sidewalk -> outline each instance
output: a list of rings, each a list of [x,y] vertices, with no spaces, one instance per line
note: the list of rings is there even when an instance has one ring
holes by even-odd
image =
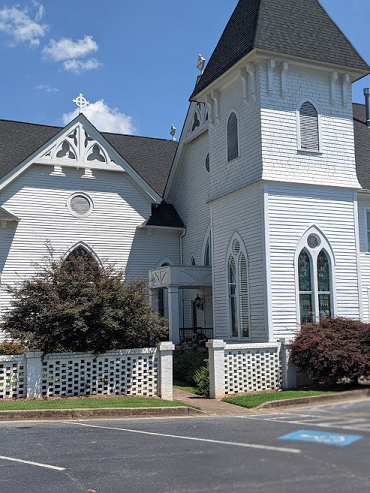
[[[253,410],[238,406],[214,399],[211,399],[193,394],[179,389],[174,389],[174,400],[178,401],[191,406],[195,406],[201,409],[202,412],[208,415],[215,416],[235,415],[246,414],[251,414],[256,412]]]
[[[266,402],[255,408],[250,409],[213,399],[210,399],[177,389],[174,389],[174,400],[193,406],[200,408],[202,412],[208,415],[215,416],[250,414],[256,414],[256,412],[272,412],[289,408],[293,409],[302,408],[306,408],[352,402],[370,399],[370,388],[361,389],[341,392],[330,394],[296,398]]]

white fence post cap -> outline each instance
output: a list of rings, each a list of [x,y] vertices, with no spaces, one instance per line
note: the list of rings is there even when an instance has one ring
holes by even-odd
[[[159,343],[158,346],[157,345],[159,351],[172,351],[175,349],[175,345],[170,341],[163,341]]]
[[[212,339],[205,343],[208,348],[218,348],[223,349],[226,347],[226,343],[221,339]]]

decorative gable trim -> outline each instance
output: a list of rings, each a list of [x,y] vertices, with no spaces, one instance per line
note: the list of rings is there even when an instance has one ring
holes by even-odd
[[[124,159],[89,121],[81,112],[77,117],[73,120],[54,137],[41,147],[4,177],[0,181],[0,191],[33,164],[52,166],[51,175],[64,177],[63,168],[83,169],[82,178],[94,178],[92,170],[99,170],[125,173],[138,188],[148,196],[151,202],[161,203],[162,199],[140,176]]]

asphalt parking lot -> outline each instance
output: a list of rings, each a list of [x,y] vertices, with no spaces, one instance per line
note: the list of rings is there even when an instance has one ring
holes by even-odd
[[[90,492],[103,493],[132,493],[148,491],[166,493],[205,492],[256,492],[271,493],[312,492],[319,493],[333,491],[344,493],[370,490],[370,480],[368,452],[370,441],[370,401],[279,413],[216,417],[177,418],[173,419],[107,420],[56,422],[9,422],[0,424],[0,493],[52,492],[57,493]]]

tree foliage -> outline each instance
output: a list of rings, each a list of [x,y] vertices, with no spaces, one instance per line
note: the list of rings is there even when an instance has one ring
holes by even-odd
[[[293,343],[291,349],[290,361],[295,365],[298,371],[305,374],[314,380],[323,383],[335,382],[346,377],[352,379],[359,376],[370,374],[370,324],[364,323],[358,320],[353,320],[341,317],[333,318],[327,317],[316,323],[307,324],[302,326],[300,332]]]
[[[65,259],[56,256],[52,248],[48,244],[48,253],[42,264],[35,265],[35,274],[13,286],[6,286],[7,291],[12,295],[11,307],[3,316],[1,328],[13,338],[25,344],[30,348],[39,349],[46,353],[65,351],[92,351],[96,353],[123,348],[148,347],[166,335],[164,321],[148,303],[145,280],[141,279],[126,280],[123,272],[117,271],[108,262],[101,265],[84,249],[76,250]]]

